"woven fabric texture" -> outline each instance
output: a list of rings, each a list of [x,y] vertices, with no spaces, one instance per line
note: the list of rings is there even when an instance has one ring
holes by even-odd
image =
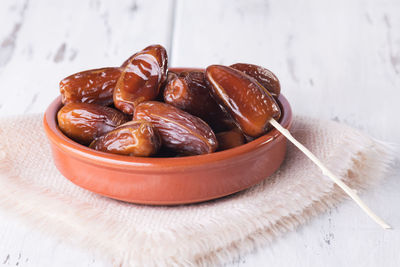
[[[223,264],[234,260],[260,246],[266,245],[278,236],[297,227],[345,198],[341,190],[322,174],[317,167],[292,145],[288,144],[287,157],[278,171],[259,184],[245,191],[220,199],[203,203],[170,207],[159,207],[129,204],[103,197],[77,187],[59,173],[53,163],[49,146],[42,127],[42,114],[0,119],[0,208],[20,217],[30,225],[58,238],[95,251],[117,266],[205,266]],[[386,146],[352,128],[333,122],[296,116],[291,133],[326,164],[329,168],[349,185],[356,189],[363,189],[378,182],[385,176],[392,158]]]

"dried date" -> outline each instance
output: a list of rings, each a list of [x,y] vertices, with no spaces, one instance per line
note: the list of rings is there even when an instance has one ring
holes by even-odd
[[[257,65],[242,63],[237,63],[230,66],[231,67],[244,73],[249,76],[253,78],[263,87],[274,97],[276,98],[279,96],[281,88],[280,87],[280,83],[277,77],[269,70],[263,67]]]
[[[58,124],[63,133],[72,139],[84,145],[88,145],[96,138],[114,129],[118,126],[128,121],[127,116],[115,109],[95,104],[81,103],[70,103],[61,108],[57,114]]]
[[[198,71],[189,71],[187,72],[183,72],[177,77],[169,82],[166,87],[164,93],[164,100],[165,102],[183,110],[206,121],[214,130],[219,131],[228,129],[229,125],[230,117],[214,100],[206,83],[204,72]]]
[[[89,70],[77,73],[64,78],[60,83],[60,91],[62,98],[62,103],[64,104],[84,102],[85,103],[92,103],[102,105],[109,105],[113,103],[113,94],[117,81],[121,74],[121,68],[113,68],[105,68]]]
[[[123,155],[136,156],[140,156],[144,157],[153,155],[157,152],[161,145],[161,140],[157,130],[153,126],[150,122],[144,121],[130,121],[103,135],[96,139],[91,143],[90,148],[100,151]]]
[[[158,131],[161,137],[163,145],[172,150],[180,153],[193,155],[211,153],[215,151],[218,145],[215,135],[209,125],[199,118],[194,116],[171,105],[154,101],[148,101],[140,104],[135,108],[134,117],[135,120],[143,120],[151,122]]]
[[[167,54],[165,48],[160,45],[152,45],[133,55],[122,65],[123,70],[117,82],[113,97],[115,107],[127,114],[133,114],[135,106],[144,101],[153,100],[158,96],[161,85],[163,85],[167,77]]]
[[[206,73],[206,77],[211,86],[211,90],[215,98],[229,113],[237,123],[243,133],[251,137],[257,137],[268,131],[269,121],[272,118],[278,119],[281,113],[278,105],[272,96],[266,93],[264,89],[252,78],[237,70],[226,66],[216,65],[212,65],[207,68]]]
[[[216,135],[218,142],[218,150],[220,151],[236,147],[244,144],[245,142],[245,138],[241,131],[237,128],[234,129],[229,131],[228,131],[217,133]]]

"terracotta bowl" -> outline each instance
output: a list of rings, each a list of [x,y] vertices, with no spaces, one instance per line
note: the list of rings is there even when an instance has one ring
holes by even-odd
[[[122,156],[96,151],[75,142],[63,134],[58,127],[56,116],[62,105],[60,96],[49,105],[44,116],[44,128],[50,142],[54,162],[60,173],[77,185],[98,194],[127,202],[158,205],[169,205],[194,203],[223,197],[250,187],[258,183],[269,176],[277,170],[283,161],[286,153],[286,139],[275,129],[249,143],[232,149],[205,155],[171,158],[149,158]],[[285,97],[281,95],[278,100],[282,110],[281,125],[286,128],[290,128],[292,117],[291,107]]]

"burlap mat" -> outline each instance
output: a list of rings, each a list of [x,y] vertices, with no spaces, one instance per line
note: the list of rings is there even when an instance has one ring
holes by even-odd
[[[289,143],[287,157],[279,171],[260,184],[240,193],[217,200],[200,204],[171,207],[157,207],[129,204],[102,197],[75,186],[61,175],[53,164],[48,143],[43,131],[41,115],[32,115],[0,119],[0,208],[5,209],[21,217],[25,221],[51,235],[98,252],[116,266],[217,265],[232,261],[262,245],[266,244],[283,233],[291,230],[327,209],[344,198],[343,193],[329,180],[300,152]],[[353,129],[337,123],[295,116],[292,134],[318,156],[326,165],[355,189],[360,189],[377,182],[384,176],[392,159],[386,146]],[[360,209],[360,216],[365,216]]]

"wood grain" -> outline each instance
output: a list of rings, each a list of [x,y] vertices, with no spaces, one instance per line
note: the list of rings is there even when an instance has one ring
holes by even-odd
[[[399,98],[400,78],[400,2],[387,0],[383,1],[365,1],[361,0],[349,1],[342,0],[330,2],[322,1],[220,1],[217,6],[213,0],[191,2],[178,0],[172,64],[176,66],[206,66],[213,63],[228,64],[239,62],[250,62],[262,65],[274,71],[281,81],[282,91],[291,102],[295,113],[303,114],[341,121],[366,131],[377,137],[394,142],[400,142]]]
[[[57,3],[47,0],[36,0],[38,1],[1,2],[3,15],[0,37],[0,109],[2,115],[26,113],[43,112],[49,102],[59,94],[58,87],[59,81],[70,74],[86,69],[119,65],[134,52],[143,48],[152,43],[160,43],[169,49],[170,41],[172,6],[172,1],[118,1],[118,4],[110,1],[81,1],[77,0]]]
[[[15,114],[42,112],[58,94],[58,82],[67,75],[85,69],[118,65],[132,53],[152,43],[161,43],[169,50],[170,66],[191,66],[204,67],[213,63],[227,64],[246,62],[262,65],[274,71],[281,80],[282,91],[291,102],[295,113],[336,120],[360,129],[382,140],[400,143],[400,74],[400,0],[311,1],[213,0],[191,1],[177,0],[161,1],[96,1],[1,0],[0,8],[0,116]],[[361,196],[373,209],[395,227],[393,231],[382,231],[351,202],[346,202],[258,252],[232,262],[231,266],[360,266],[400,266],[400,216],[397,203],[400,203],[400,164],[386,182]],[[91,254],[42,234],[1,212],[0,217],[0,266],[112,266],[98,255]]]

